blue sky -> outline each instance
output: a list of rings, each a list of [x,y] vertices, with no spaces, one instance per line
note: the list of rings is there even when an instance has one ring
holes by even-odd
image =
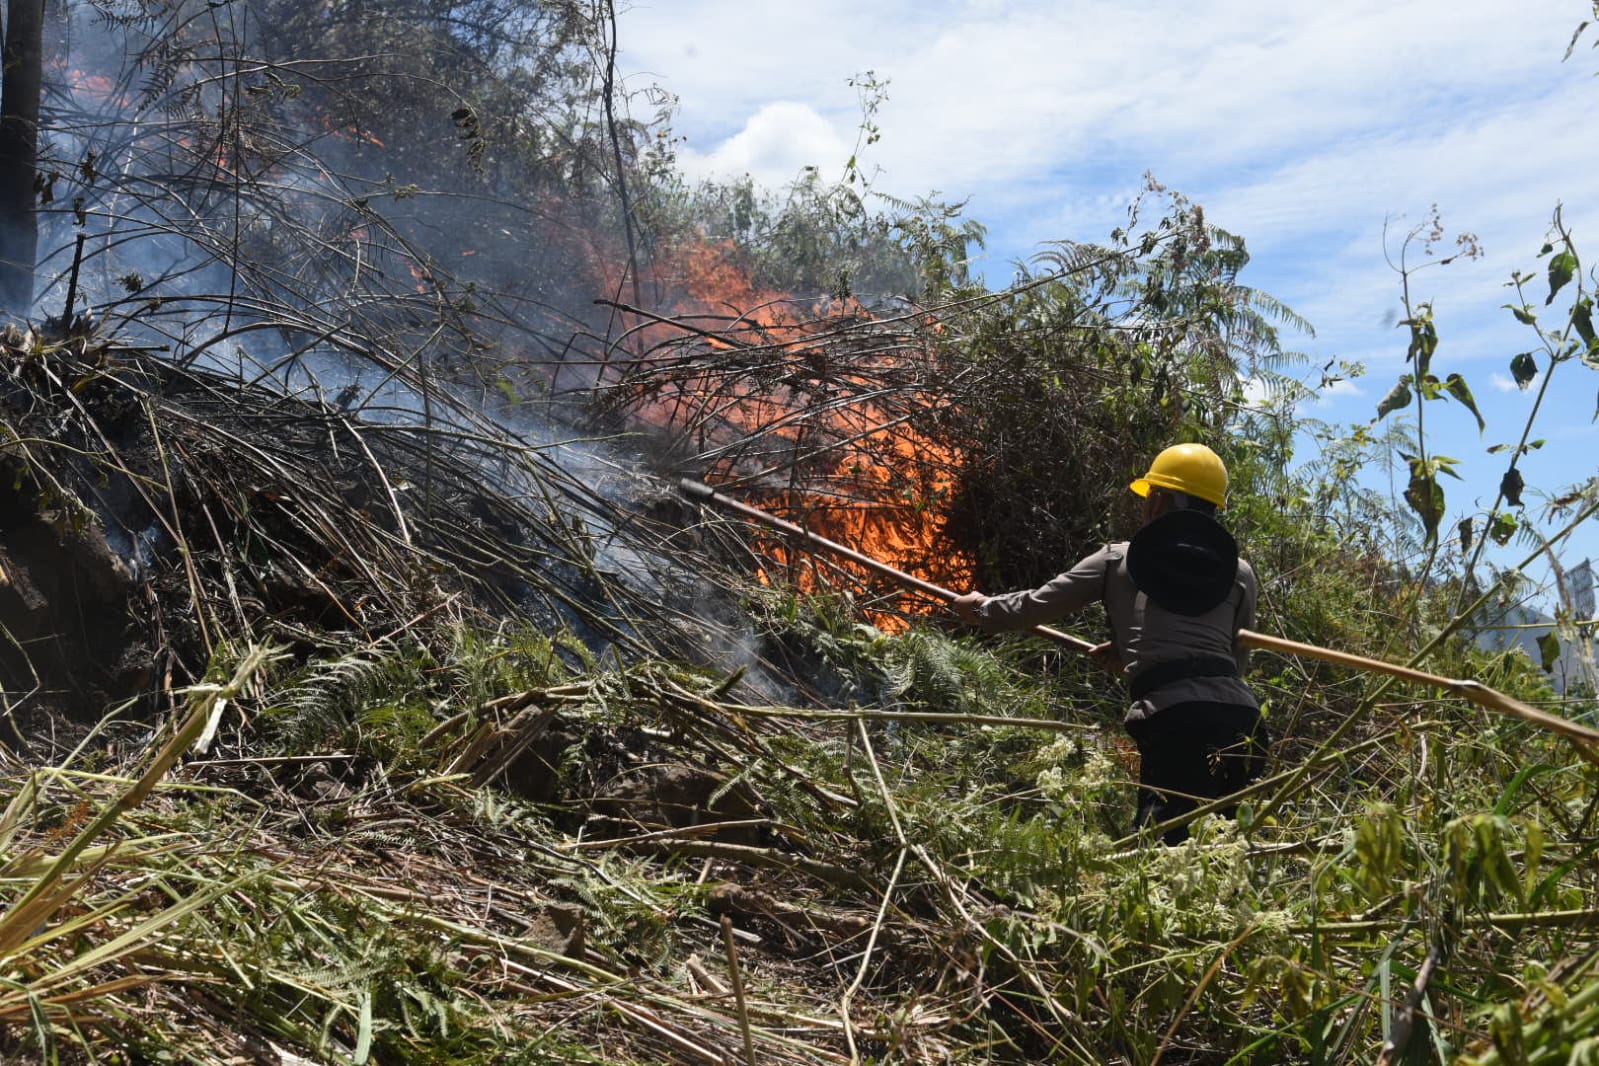
[[[937,191],[989,226],[989,248],[979,268],[993,285],[1051,239],[1100,240],[1119,222],[1146,171],[1205,206],[1208,219],[1247,238],[1253,259],[1242,280],[1281,299],[1314,323],[1318,336],[1293,341],[1319,365],[1333,358],[1364,362],[1369,373],[1323,397],[1308,413],[1337,422],[1366,421],[1404,366],[1398,280],[1383,251],[1437,206],[1447,233],[1475,233],[1484,255],[1414,275],[1413,296],[1434,304],[1441,341],[1434,371],[1465,375],[1490,425],[1481,438],[1469,413],[1455,405],[1428,405],[1436,449],[1460,459],[1465,484],[1449,482],[1451,518],[1491,502],[1505,463],[1485,447],[1517,436],[1536,392],[1515,389],[1507,366],[1534,338],[1499,306],[1513,298],[1504,285],[1513,269],[1544,272],[1537,255],[1557,202],[1587,264],[1599,261],[1599,58],[1593,30],[1568,62],[1560,61],[1578,23],[1593,13],[1587,1],[1357,0],[1317,5],[1235,0],[1186,5],[1145,0],[961,0],[779,3],[762,0],[641,0],[620,13],[621,63],[630,92],[656,85],[675,95],[681,162],[690,175],[751,176],[779,189],[808,164],[838,174],[855,147],[861,107],[850,77],[869,70],[889,83],[877,120],[883,136],[866,157],[881,190],[908,197]],[[1549,443],[1522,464],[1529,484],[1554,490],[1599,470],[1599,373],[1570,363],[1560,367],[1534,435]],[[1599,528],[1592,522],[1567,557],[1599,556]],[[1540,308],[1546,290],[1540,279],[1531,289]]]

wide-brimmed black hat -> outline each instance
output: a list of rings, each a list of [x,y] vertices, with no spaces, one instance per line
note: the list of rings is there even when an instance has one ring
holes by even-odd
[[[1236,576],[1239,555],[1235,539],[1214,518],[1196,511],[1178,510],[1169,512],[1145,525],[1131,540],[1126,560],[1129,574],[1136,587],[1158,605],[1173,612],[1191,617],[1206,613],[1228,597]]]

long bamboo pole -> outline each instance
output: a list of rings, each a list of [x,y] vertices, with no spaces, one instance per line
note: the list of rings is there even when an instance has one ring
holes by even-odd
[[[958,593],[895,568],[879,560],[814,533],[786,520],[717,492],[703,483],[687,478],[680,480],[679,486],[684,495],[694,500],[711,504],[765,526],[782,531],[810,546],[826,550],[910,588],[945,602],[953,601]],[[1085,653],[1093,650],[1097,645],[1054,628],[1040,625],[1029,631]]]
[[[1599,730],[1538,709],[1472,680],[1453,679],[1376,659],[1242,629],[1236,636],[1240,647],[1314,659],[1386,675],[1446,690],[1490,711],[1515,717],[1573,740],[1590,760],[1599,758]],[[823,549],[943,602],[953,601],[960,594],[910,574],[769,513],[721,494],[703,483],[686,478],[679,481],[680,490],[691,500],[706,503],[785,533],[809,547]],[[1089,652],[1099,645],[1047,626],[1034,626],[1030,631],[1080,652]]]

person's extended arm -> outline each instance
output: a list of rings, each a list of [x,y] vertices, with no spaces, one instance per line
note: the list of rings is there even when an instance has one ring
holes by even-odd
[[[988,597],[976,592],[967,593],[951,602],[951,608],[963,619],[991,631],[1012,631],[1057,621],[1101,600],[1105,584],[1106,569],[1114,557],[1106,548],[1086,558],[1040,587]]]

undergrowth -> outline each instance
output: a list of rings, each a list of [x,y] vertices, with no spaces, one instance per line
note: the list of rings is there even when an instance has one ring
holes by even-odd
[[[11,1055],[218,1064],[247,1048],[274,1046],[323,1062],[686,1062],[741,1055],[746,1023],[761,1061],[942,1062],[1336,1062],[1369,1057],[1398,1032],[1414,1061],[1581,1062],[1591,1047],[1599,775],[1562,740],[1424,691],[1389,694],[1358,737],[1295,780],[1297,740],[1280,743],[1273,774],[1232,820],[1205,816],[1181,847],[1153,847],[1127,830],[1137,766],[1101,679],[1024,641],[980,643],[923,626],[898,636],[842,623],[833,604],[807,600],[769,639],[801,644],[850,679],[854,700],[823,710],[742,702],[738,680],[658,660],[606,671],[540,633],[448,627],[294,660],[229,651],[211,675],[236,676],[213,750],[191,758],[82,845],[68,873],[49,862],[150,768],[153,755],[91,771],[85,751],[47,770],[4,769],[12,800],[0,825],[0,887],[11,908],[0,922],[0,1010]],[[1552,697],[1533,669],[1461,644],[1443,651],[1442,665],[1537,702]],[[1263,660],[1257,672],[1279,703],[1295,688],[1329,714],[1356,699],[1346,680]],[[692,785],[696,814],[679,818],[667,793]],[[734,965],[746,989],[742,1014],[728,993]],[[54,903],[18,915],[25,893]],[[735,930],[731,965],[720,920]]]

